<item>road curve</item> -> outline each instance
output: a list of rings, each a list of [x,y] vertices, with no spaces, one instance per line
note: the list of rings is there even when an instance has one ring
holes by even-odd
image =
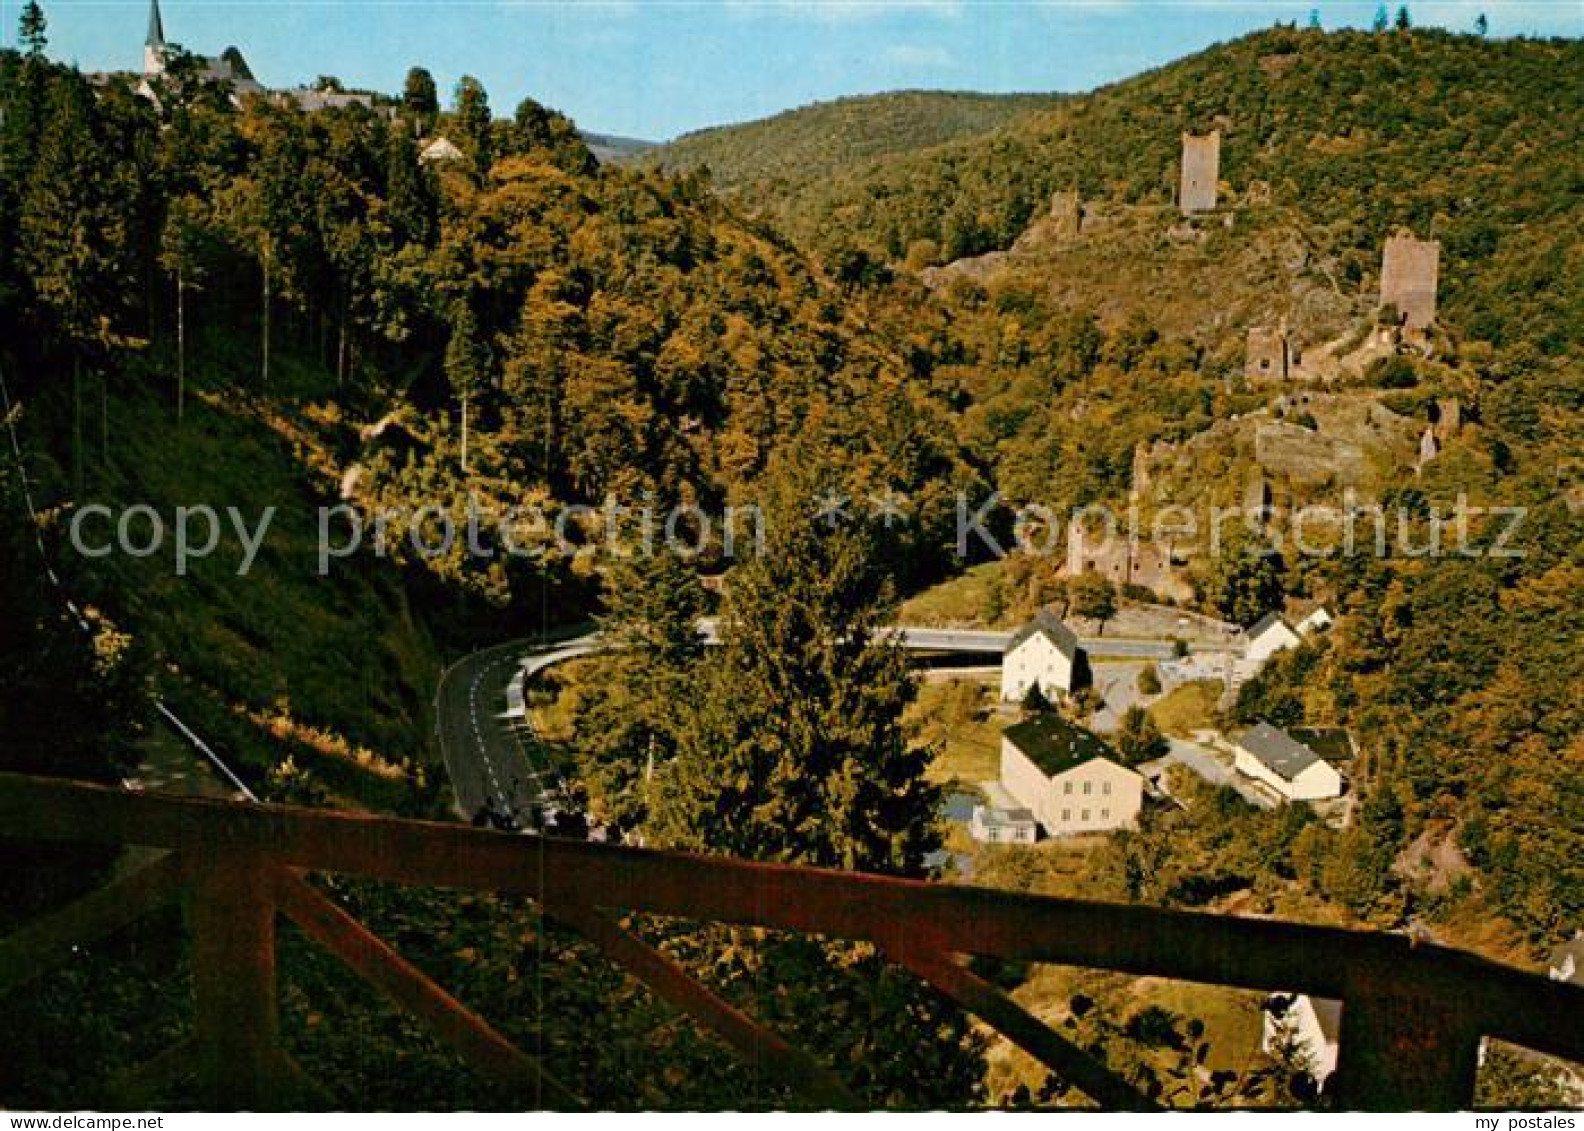
[[[442,675],[435,697],[435,721],[438,744],[452,785],[457,813],[470,821],[486,810],[512,818],[520,824],[536,823],[546,809],[566,807],[565,785],[544,747],[532,735],[521,712],[508,712],[507,691],[517,677],[532,665],[534,672],[592,649],[568,632],[560,640],[545,638],[512,641],[473,653],[452,664]]]

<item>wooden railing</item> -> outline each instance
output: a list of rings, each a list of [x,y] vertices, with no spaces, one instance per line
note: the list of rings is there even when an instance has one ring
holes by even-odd
[[[966,955],[1063,964],[1261,990],[1301,992],[1344,1001],[1336,1091],[1341,1106],[1378,1110],[1455,1110],[1471,1103],[1480,1039],[1489,1035],[1569,1060],[1584,1060],[1584,989],[1393,935],[1011,894],[968,887],[675,854],[344,813],[135,794],[72,782],[0,774],[0,837],[156,847],[167,851],[153,863],[0,941],[0,995],[31,978],[78,947],[178,898],[189,900],[196,1016],[192,1040],[144,1067],[145,1085],[193,1074],[201,1098],[223,1110],[268,1106],[283,1079],[312,1086],[279,1047],[274,922],[282,914],[526,1107],[579,1107],[577,1081],[559,1081],[304,879],[303,871],[341,873],[414,885],[480,890],[529,897],[677,1007],[815,1106],[858,1106],[834,1071],[758,1025],[621,925],[613,912],[638,912],[867,941],[1001,1032],[1104,1107],[1148,1108],[1150,1101],[964,966]]]

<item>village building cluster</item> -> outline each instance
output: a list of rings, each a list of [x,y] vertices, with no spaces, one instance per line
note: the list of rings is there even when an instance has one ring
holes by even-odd
[[[266,98],[310,113],[356,106],[375,111],[382,110],[373,93],[316,87],[299,87],[273,91],[257,80],[241,49],[230,45],[217,55],[192,55],[194,69],[188,77],[197,83],[217,85],[223,89],[232,105],[239,106],[248,98]],[[172,66],[177,55],[176,45],[167,40],[163,17],[158,0],[150,0],[147,30],[143,50],[141,73],[128,76],[103,72],[89,77],[100,86],[128,80],[135,94],[158,106],[161,100],[161,88],[172,76]]]
[[[1009,637],[1001,657],[999,697],[1005,711],[1021,703],[1025,717],[1002,731],[998,779],[978,784],[982,801],[974,804],[968,824],[971,837],[983,843],[1026,845],[1045,837],[1103,834],[1134,825],[1149,800],[1171,801],[1163,776],[1172,755],[1135,769],[1102,737],[1060,713],[1094,677],[1085,643],[1070,626],[1048,609],[1043,609]],[[1264,806],[1329,802],[1344,795],[1346,786],[1341,764],[1351,757],[1351,742],[1342,730],[1328,749],[1311,733],[1289,732],[1262,720],[1231,740],[1216,739],[1210,746],[1194,746],[1194,755],[1226,768],[1220,784],[1231,784],[1251,802]],[[1225,646],[1157,664],[1162,677],[1173,686],[1204,679],[1224,679],[1228,694],[1275,656],[1330,628],[1334,619],[1324,607],[1315,607],[1292,624],[1278,611],[1265,615]]]

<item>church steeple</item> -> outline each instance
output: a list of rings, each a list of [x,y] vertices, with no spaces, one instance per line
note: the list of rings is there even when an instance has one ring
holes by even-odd
[[[144,53],[144,74],[151,76],[164,72],[166,44],[158,0],[150,0],[149,20]]]

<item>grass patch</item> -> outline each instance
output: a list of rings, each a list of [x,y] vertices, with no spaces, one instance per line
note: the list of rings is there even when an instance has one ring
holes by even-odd
[[[1000,562],[988,562],[971,568],[963,574],[918,593],[903,603],[897,613],[898,623],[923,627],[987,628],[1009,628],[1015,625],[1004,589],[1003,571]]]
[[[1162,732],[1179,737],[1186,737],[1196,730],[1214,729],[1219,725],[1217,705],[1223,686],[1214,680],[1190,682],[1177,687],[1148,708],[1150,714]]]
[[[259,418],[245,398],[203,393],[218,380],[196,356],[184,421],[178,422],[168,394],[170,381],[153,359],[106,390],[104,439],[88,429],[84,445],[85,485],[78,501],[102,503],[116,513],[136,503],[153,507],[164,527],[160,551],[142,559],[119,553],[93,561],[76,557],[61,538],[61,561],[79,602],[100,606],[159,657],[161,690],[181,713],[255,789],[289,752],[350,802],[377,809],[405,808],[424,787],[405,767],[440,764],[431,746],[431,705],[440,666],[436,648],[409,599],[399,568],[366,555],[335,563],[328,576],[317,575],[317,508],[333,497],[334,483],[305,445],[291,442]],[[189,561],[185,575],[176,573],[173,545],[177,507],[212,507],[221,520],[215,554]],[[274,509],[252,568],[238,576],[244,555],[227,508],[234,508],[253,535],[267,507]],[[45,500],[66,497],[71,455],[63,449],[56,474],[43,476]],[[293,386],[308,387],[308,364],[283,359],[282,374],[294,373]],[[89,522],[85,532],[94,543],[113,538],[113,524]],[[56,435],[69,437],[69,406],[55,405]],[[277,734],[265,719],[291,718],[295,734]],[[85,381],[93,421],[99,389]],[[201,545],[208,527],[194,519],[193,534]],[[148,541],[150,523],[134,527]]]
[[[920,742],[934,746],[938,752],[929,770],[930,779],[942,784],[975,787],[981,782],[999,778],[1001,726],[992,709],[992,689],[988,684],[974,680],[952,680],[943,682],[922,684],[918,699],[909,712],[907,720]]]

